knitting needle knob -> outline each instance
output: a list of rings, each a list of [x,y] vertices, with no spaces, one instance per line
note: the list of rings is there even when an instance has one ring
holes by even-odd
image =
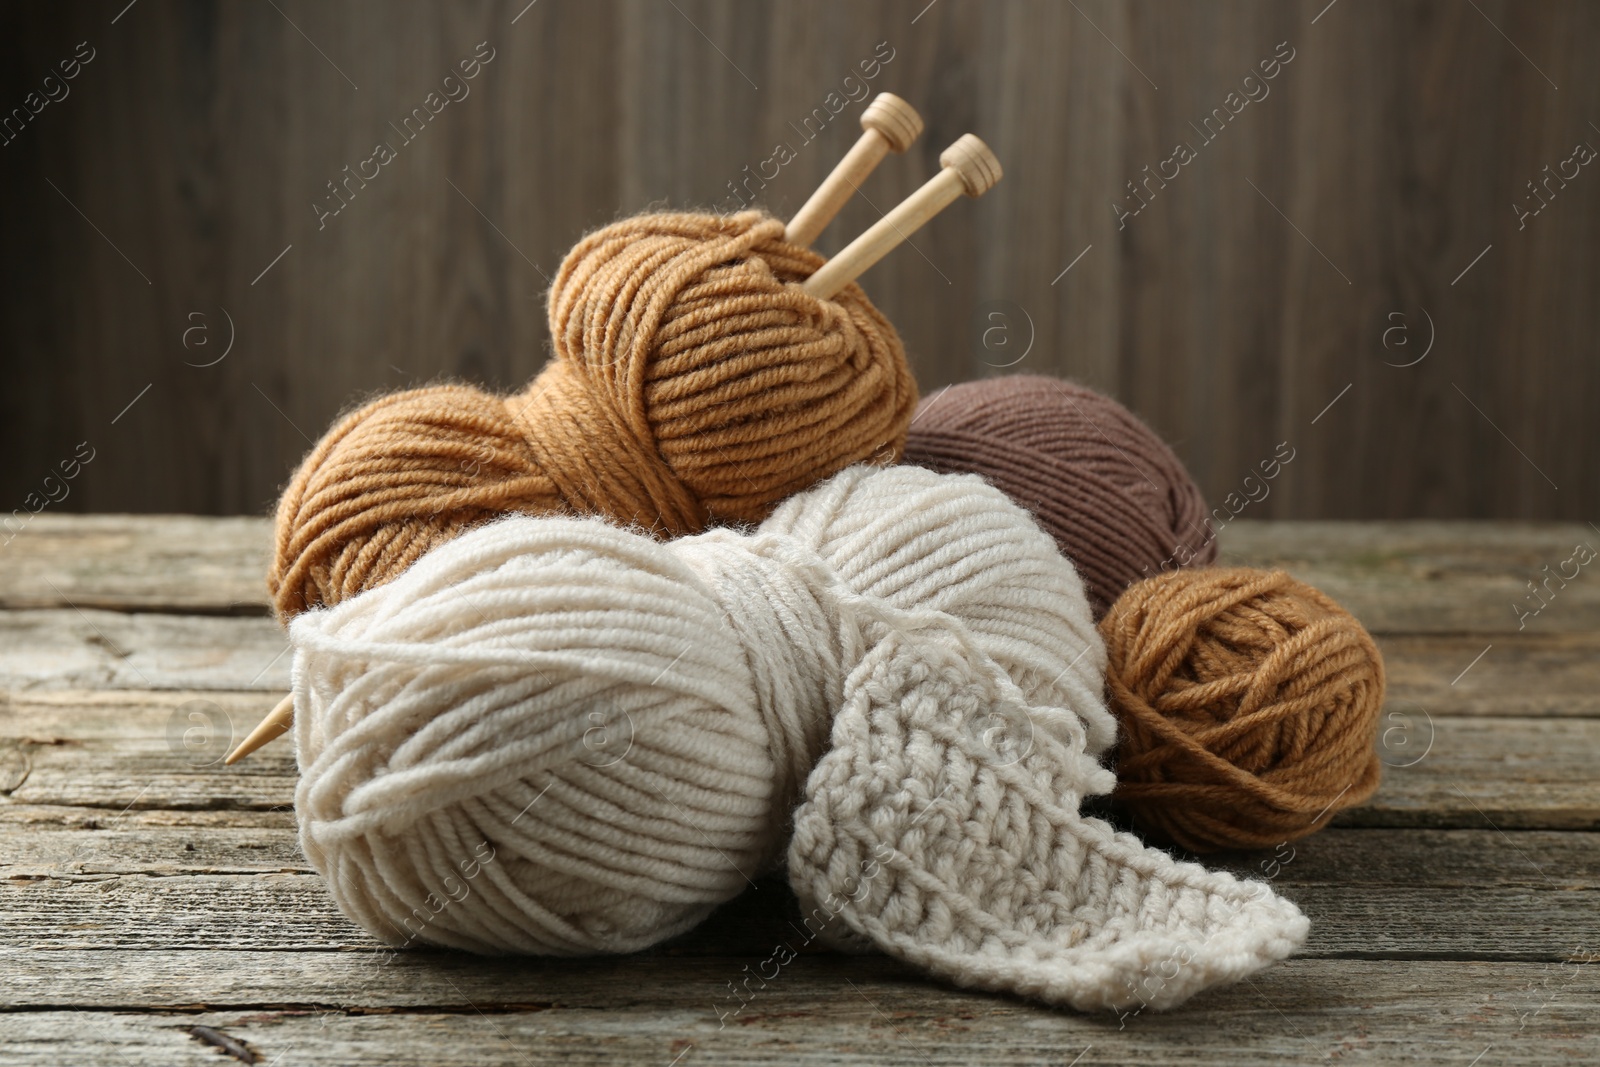
[[[941,171],[853,241],[808,278],[801,288],[819,300],[832,297],[941,211],[963,195],[976,198],[1000,181],[1003,172],[998,160],[984,142],[972,134],[965,134],[940,154]]]
[[[878,95],[865,110],[860,119],[863,133],[845,156],[789,222],[785,234],[786,241],[808,247],[836,215],[857,189],[889,152],[904,153],[924,129],[921,117],[911,105],[894,94],[885,92]]]

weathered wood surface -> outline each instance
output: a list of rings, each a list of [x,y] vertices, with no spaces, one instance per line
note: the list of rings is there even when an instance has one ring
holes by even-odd
[[[281,691],[288,686],[287,638],[271,619],[139,613],[68,608],[0,613],[0,683],[15,691],[46,687],[121,689],[260,689]]]
[[[1386,663],[1389,710],[1415,713],[1420,708],[1434,715],[1522,717],[1594,717],[1600,714],[1600,633],[1559,632],[1547,634],[1478,635],[1392,634],[1375,636]]]
[[[1162,1014],[1080,1016],[931,984],[884,959],[798,958],[741,1007],[728,985],[743,979],[743,961],[563,961],[395,960],[411,983],[391,997],[369,997],[371,962],[345,954],[236,955],[103,953],[148,983],[116,1011],[21,1011],[1,1020],[18,1062],[94,1062],[114,1047],[118,1064],[218,1064],[216,1051],[191,1035],[199,1025],[242,1041],[259,1063],[461,1065],[775,1063],[1054,1065],[1227,1063],[1241,1066],[1306,1062],[1509,1064],[1593,1063],[1596,1015],[1600,1013],[1600,969],[1591,964],[1291,960],[1247,983],[1201,995],[1188,1009]],[[113,968],[79,957],[62,961],[62,983],[90,990]],[[275,976],[265,985],[249,979],[250,964]]]
[[[284,632],[272,619],[130,613],[66,608],[13,612],[0,610],[0,686],[9,691],[96,688],[101,690],[180,689],[282,691],[288,684],[290,659]],[[1600,634],[1560,632],[1547,634],[1475,635],[1396,633],[1376,635],[1389,673],[1390,705],[1442,715],[1590,717],[1600,714]]]
[[[1380,636],[1392,683],[1379,751],[1387,766],[1379,795],[1289,851],[1216,856],[1208,862],[1268,881],[1313,919],[1305,953],[1233,989],[1212,991],[1171,1015],[1087,1017],[933,984],[885,959],[836,957],[796,936],[797,906],[780,876],[768,876],[689,935],[633,958],[593,961],[484,960],[444,953],[386,953],[340,913],[295,843],[293,752],[281,741],[232,769],[219,756],[270,707],[288,678],[283,633],[267,614],[259,584],[267,526],[260,520],[134,519],[39,521],[0,553],[0,976],[0,1063],[294,1063],[799,1062],[1012,1063],[1392,1061],[1510,1063],[1593,1062],[1600,1053],[1600,666],[1600,630],[1580,576],[1522,634],[1472,619],[1521,574],[1533,574],[1576,529],[1502,524],[1232,524],[1223,534],[1230,560],[1281,565],[1328,589],[1339,584]],[[802,953],[743,1008],[730,989],[782,942]],[[1442,606],[1436,619],[1413,609],[1429,598]]]
[[[7,848],[0,860],[0,879],[85,878],[106,875],[150,875],[312,873],[298,849],[292,812],[136,810],[112,816],[98,809],[42,807],[0,804],[0,825],[6,828]],[[1362,886],[1452,886],[1584,888],[1600,881],[1600,832],[1524,831],[1503,838],[1495,830],[1379,830],[1333,827],[1291,846],[1293,851],[1213,854],[1205,862],[1284,887],[1348,884],[1353,867],[1360,866]]]
[[[1281,567],[1335,597],[1376,633],[1486,634],[1541,634],[1600,631],[1600,581],[1574,552],[1580,544],[1600,553],[1600,530],[1587,523],[1553,524],[1448,522],[1376,523],[1318,522],[1267,523],[1238,520],[1223,527],[1218,536],[1224,563]]]
[[[222,767],[219,759],[273,706],[273,694],[194,691],[54,692],[13,692],[0,714],[0,785],[17,804],[146,809],[242,808],[260,810],[290,805],[295,770],[289,745],[281,740],[234,768]],[[1544,828],[1600,830],[1600,780],[1593,754],[1600,751],[1600,719],[1577,717],[1453,717],[1433,714],[1414,701],[1391,699],[1378,742],[1380,758],[1387,764],[1380,792],[1363,807],[1339,815],[1339,824],[1379,827]]]
[[[1222,526],[1218,538],[1226,564],[1283,567],[1338,599],[1375,633],[1543,635],[1600,631],[1600,586],[1583,567],[1571,581],[1560,581],[1558,572],[1579,543],[1600,547],[1600,531],[1586,523],[1436,522],[1260,522],[1241,518]],[[265,575],[271,535],[269,520],[246,518],[206,519],[181,516],[53,516],[38,515],[0,553],[0,609],[45,607],[200,613],[267,613]],[[1521,630],[1513,604],[1542,608]],[[1547,591],[1535,600],[1526,583],[1542,583],[1554,573]]]
[[[193,614],[240,613],[265,614],[267,607],[265,579],[272,531],[267,520],[253,517],[209,518],[178,516],[105,515],[62,516],[43,513],[34,517],[0,548],[0,609],[68,606],[135,611],[180,611]]]
[[[1528,833],[1509,840],[1494,831],[1330,831],[1279,853],[1227,858],[1217,864],[1264,881],[1298,904],[1314,922],[1306,957],[1459,958],[1538,961],[1566,959],[1575,944],[1600,948],[1600,834]],[[243,952],[371,949],[373,940],[338,913],[321,881],[295,852],[292,831],[220,832],[214,828],[154,833],[112,825],[101,830],[18,833],[16,854],[0,867],[0,924],[17,961],[31,952],[180,948]],[[782,940],[799,950],[800,911],[780,877],[774,876],[721,910],[699,930],[656,951],[687,956],[767,955]],[[1470,910],[1438,908],[1445,893],[1471,898]],[[280,922],[258,925],[254,916],[284,915]],[[60,923],[63,908],[74,914],[70,927]],[[51,967],[52,954],[33,966]]]

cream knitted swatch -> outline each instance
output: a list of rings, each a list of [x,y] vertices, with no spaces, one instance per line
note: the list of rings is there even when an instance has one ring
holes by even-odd
[[[383,940],[500,952],[572,955],[639,950],[691,927],[786,852],[790,880],[809,912],[821,909],[861,940],[958,984],[1017,993],[1083,1009],[1174,1005],[1201,988],[1243,977],[1290,953],[1306,936],[1306,918],[1264,886],[1177,861],[1078,811],[1082,797],[1109,792],[1115,779],[1094,757],[1114,739],[1101,693],[1105,656],[1077,575],[1030,518],[978,478],[899,468],[852,468],[786,503],[751,533],[718,530],[665,544],[595,519],[511,518],[473,531],[431,552],[393,582],[293,622],[301,845],[344,911]]]

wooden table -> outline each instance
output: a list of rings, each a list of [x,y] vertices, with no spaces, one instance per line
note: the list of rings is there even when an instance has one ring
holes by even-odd
[[[1083,1016],[938,986],[887,960],[804,952],[747,1003],[730,991],[781,942],[799,943],[784,883],[769,879],[685,939],[644,956],[590,961],[498,960],[412,951],[390,958],[338,912],[295,844],[291,746],[281,741],[234,769],[219,758],[285,690],[290,657],[263,600],[264,520],[48,516],[44,514],[0,551],[0,975],[0,1062],[61,1064],[306,1063],[450,1064],[839,1062],[937,1064],[1384,1061],[1475,1064],[1600,1062],[1600,578],[1586,568],[1519,629],[1513,602],[1532,605],[1525,583],[1600,538],[1589,525],[1234,523],[1223,537],[1231,561],[1282,565],[1348,604],[1379,637],[1391,675],[1381,754],[1390,767],[1375,800],[1294,849],[1228,858],[1298,902],[1314,923],[1303,955],[1165,1015]]]

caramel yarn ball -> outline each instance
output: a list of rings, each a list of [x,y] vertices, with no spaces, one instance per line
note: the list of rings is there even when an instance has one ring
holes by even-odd
[[[340,419],[304,460],[280,499],[269,587],[280,618],[339,601],[396,577],[428,550],[470,527],[510,512],[595,514],[670,537],[721,524],[758,522],[783,499],[856,462],[898,459],[918,396],[901,339],[855,284],[826,301],[807,295],[797,286],[825,261],[817,254],[783,240],[784,223],[754,211],[730,215],[662,213],[624,219],[588,235],[569,252],[548,294],[553,359],[524,392],[506,397],[454,383],[383,396]]]
[[[1079,384],[1047,376],[1015,375],[955,385],[927,396],[913,421],[906,449],[906,461],[947,473],[978,473],[1031,513],[1081,572],[1097,619],[1130,584],[1168,568],[1211,563],[1217,546],[1208,526],[1206,500],[1177,456],[1152,429],[1118,401]]]
[[[1194,852],[1269,847],[1306,836],[1323,826],[1339,811],[1365,801],[1378,789],[1381,767],[1375,744],[1386,679],[1381,656],[1370,635],[1352,615],[1321,592],[1283,572],[1240,568],[1210,568],[1163,573],[1128,588],[1098,625],[1108,648],[1108,692],[1121,732],[1116,758],[1116,799],[1129,810],[1141,829]]]

